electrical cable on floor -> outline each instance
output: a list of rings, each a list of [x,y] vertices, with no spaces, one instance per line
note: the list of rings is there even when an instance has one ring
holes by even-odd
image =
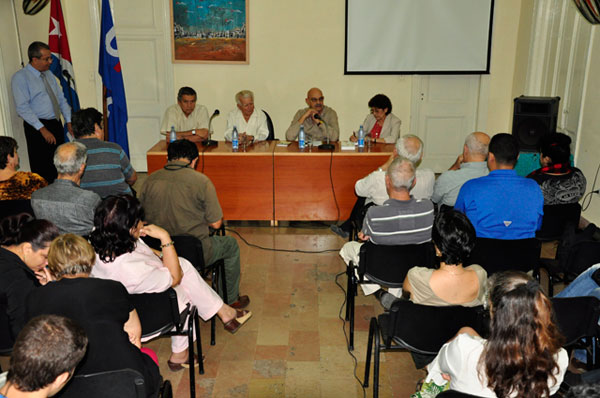
[[[366,398],[366,390],[364,386],[363,382],[357,375],[357,371],[358,361],[354,354],[350,351],[349,346],[349,341],[348,336],[345,329],[346,322],[344,317],[342,317],[342,312],[345,305],[347,305],[347,299],[346,301],[347,294],[345,290],[342,285],[338,282],[338,278],[342,275],[346,274],[346,271],[344,271],[335,275],[335,282],[337,286],[341,289],[344,294],[344,300],[341,306],[338,314],[338,318],[342,321],[342,330],[343,330],[346,342],[346,347],[349,354],[352,358],[354,363],[354,369],[353,373],[354,377],[359,383],[362,389],[363,393],[363,397]]]
[[[592,186],[591,191],[584,196],[581,203],[583,212],[587,210],[587,209],[591,204],[592,199],[594,193],[598,194],[600,192],[597,190],[595,190],[597,180],[599,171],[600,171],[600,162],[596,171]],[[585,201],[589,196],[589,200],[587,204],[588,205],[585,205]]]
[[[332,252],[338,252],[342,248],[332,249],[327,249],[318,251],[314,251],[295,249],[281,249],[269,248],[250,243],[237,231],[229,228],[225,228],[225,230],[233,233],[237,235],[247,246],[263,250],[269,251],[280,252],[297,253],[316,254]]]

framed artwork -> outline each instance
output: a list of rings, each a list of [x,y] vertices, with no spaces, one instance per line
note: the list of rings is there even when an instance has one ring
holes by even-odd
[[[173,63],[226,63],[249,64],[248,13],[248,0],[171,0],[172,42]]]

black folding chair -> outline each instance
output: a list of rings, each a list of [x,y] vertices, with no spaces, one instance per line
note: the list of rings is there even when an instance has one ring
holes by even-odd
[[[369,241],[361,246],[360,251],[359,264],[350,263],[347,268],[347,298],[345,319],[349,322],[349,350],[353,350],[354,342],[355,302],[358,284],[369,283],[375,283],[388,288],[401,288],[409,269],[416,266],[433,267],[435,260],[435,253],[433,243],[429,242],[417,245],[406,245],[392,246],[376,245]]]
[[[7,301],[6,296],[0,294],[0,356],[10,356],[14,342],[9,324],[9,320],[6,312],[7,310]],[[1,366],[0,368],[0,372],[2,372]]]
[[[155,337],[162,336],[188,336],[188,355],[190,386],[190,397],[195,398],[194,346],[193,342],[194,328],[196,332],[196,341],[199,371],[200,374],[204,374],[204,369],[202,357],[202,349],[199,322],[199,317],[195,306],[188,304],[184,310],[180,312],[177,299],[177,294],[173,288],[170,288],[164,292],[156,293],[134,294],[130,296],[138,313],[142,328],[142,341],[147,341]]]
[[[533,270],[537,274],[541,248],[541,242],[534,238],[515,240],[508,240],[485,238],[477,238],[475,246],[469,258],[464,265],[468,265],[477,264],[481,266],[487,271],[488,277],[495,273],[510,270],[514,270],[526,272]]]
[[[108,397],[131,398],[146,398],[145,382],[143,377],[138,371],[131,369],[122,369],[118,370],[101,372],[85,375],[75,375],[69,382],[56,396],[58,398],[103,398]]]
[[[447,390],[437,395],[438,398],[482,398],[482,397],[464,393],[452,390]]]
[[[16,215],[22,213],[27,213],[34,217],[35,217],[29,198],[20,200],[0,200],[0,220],[8,216]]]
[[[581,214],[581,205],[578,203],[569,203],[571,204],[546,205],[542,208],[544,213],[540,230],[536,232],[536,238],[545,241],[556,240],[560,240],[564,232],[567,227],[576,228],[578,227]]]
[[[274,126],[272,120],[270,116],[266,111],[262,110],[262,111],[265,115],[267,120],[267,127],[269,131],[268,137],[265,139],[268,141],[275,140],[274,133]]]
[[[450,306],[440,307],[415,304],[407,300],[397,300],[393,304],[389,312],[371,318],[368,338],[364,382],[364,387],[368,387],[371,356],[372,349],[374,357],[373,376],[373,397],[378,398],[379,369],[380,355],[381,351],[402,350],[408,350],[412,354],[415,365],[419,369],[425,366],[433,360],[443,345],[454,336],[463,326],[470,326],[483,336],[487,335],[488,325],[488,313],[482,306],[474,307]]]

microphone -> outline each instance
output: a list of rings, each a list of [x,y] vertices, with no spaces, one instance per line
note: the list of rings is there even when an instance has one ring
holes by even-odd
[[[314,113],[314,118],[318,120],[323,121],[323,120],[317,112],[315,115]]]
[[[328,150],[332,151],[335,149],[335,145],[330,143],[329,137],[327,135],[325,138],[325,142],[318,146],[318,149],[324,150]],[[314,118],[322,122],[326,127],[327,129],[327,123],[321,118],[319,114],[314,114]]]
[[[216,146],[218,145],[217,141],[211,139],[212,132],[211,128],[212,122],[213,119],[221,113],[218,109],[215,109],[209,120],[208,132],[208,136],[207,139],[202,142],[203,146]]]

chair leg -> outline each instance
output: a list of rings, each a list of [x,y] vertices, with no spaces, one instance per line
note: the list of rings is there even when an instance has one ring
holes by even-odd
[[[194,323],[194,327],[196,331],[196,349],[198,357],[199,363],[199,374],[204,374],[203,353],[202,349],[201,336],[199,318],[197,311],[193,319]]]
[[[348,264],[346,274],[347,278],[346,299],[346,311],[345,320],[349,322],[349,308],[350,294],[352,282],[352,274],[353,268],[349,265]]]
[[[190,398],[196,398],[195,379],[194,353],[193,334],[193,319],[196,315],[196,309],[193,307],[188,318],[188,355],[189,353],[188,361],[189,365],[190,391]],[[199,361],[201,361],[201,357],[199,357]]]
[[[349,349],[351,352],[354,348],[354,333],[355,311],[355,294],[357,285],[353,282],[351,286],[351,291],[349,295],[349,300],[348,304],[350,308],[349,313],[350,320],[349,321]]]
[[[553,297],[554,295],[554,279],[552,275],[548,271],[548,291],[549,297]]]
[[[379,332],[377,327],[374,334],[374,359],[373,382],[373,398],[378,398],[379,378],[380,353],[380,337]]]
[[[367,349],[366,356],[365,371],[363,385],[365,388],[368,387],[369,374],[370,368],[371,355],[373,342],[373,337],[375,333],[377,333],[378,324],[377,323],[377,319],[374,317],[372,317],[370,323],[369,329]]]
[[[219,273],[219,267],[215,267],[214,269],[213,267],[212,278],[212,286],[213,290],[218,291]],[[216,321],[216,317],[211,318],[211,332],[210,345],[214,346],[216,343],[216,327],[215,323]]]
[[[221,260],[219,267],[221,275],[221,279],[223,295],[223,299],[226,304],[232,304],[228,302],[228,295],[226,281],[225,273],[224,262],[225,261]]]

